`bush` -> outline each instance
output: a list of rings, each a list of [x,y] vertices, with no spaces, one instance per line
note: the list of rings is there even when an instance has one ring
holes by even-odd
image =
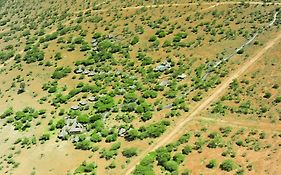
[[[75,174],[80,173],[78,174],[83,173],[87,173],[94,172],[95,170],[97,167],[96,163],[87,163],[85,161],[75,170],[74,174],[75,172]],[[96,173],[92,173],[94,174]]]
[[[75,147],[76,145],[75,149],[76,147],[76,149],[89,150],[92,148],[91,143],[89,140],[84,140],[81,142],[76,143]]]
[[[32,63],[38,61],[42,61],[44,58],[44,52],[40,50],[36,47],[32,47],[31,49],[26,52],[26,54],[23,59],[25,62],[29,64],[30,63]]]
[[[150,37],[149,40],[151,42],[153,42],[157,40],[157,37],[154,35]]]
[[[141,133],[136,129],[130,129],[128,132],[127,137],[126,135],[126,139],[130,140],[134,140],[138,138],[139,137]]]
[[[264,98],[265,98],[269,99],[272,95],[270,92],[266,92],[264,96]]]
[[[107,142],[113,142],[117,140],[117,136],[118,136],[115,132],[114,134],[108,135],[105,140]]]
[[[153,164],[155,160],[155,154],[153,153],[149,153],[151,154],[146,155],[146,157],[141,161],[139,165],[137,165],[135,171],[132,173],[135,175],[153,175],[155,174],[153,170]]]
[[[241,49],[237,51],[237,54],[243,54],[244,53],[244,49]]]
[[[77,118],[77,121],[80,123],[84,123],[82,124],[88,123],[89,119],[88,115],[84,114],[83,115],[79,115]]]
[[[145,92],[144,90],[143,97],[146,98],[156,98],[157,96],[157,92],[153,90],[146,90]]]
[[[97,133],[93,133],[91,136],[91,141],[96,143],[101,141],[102,139],[101,135]]]
[[[179,166],[177,162],[175,161],[171,160],[164,163],[164,168],[167,170],[171,172],[177,171],[178,170],[178,166]]]
[[[272,87],[272,88],[277,89],[279,88],[279,85],[278,84],[274,84]]]
[[[57,60],[61,60],[62,58],[62,56],[60,52],[57,52],[54,57],[56,61]]]
[[[69,72],[70,74],[71,70],[69,67],[58,67],[60,68],[56,68],[51,77],[51,78],[56,79],[60,79],[68,75]]]
[[[87,43],[83,43],[81,47],[80,46],[80,51],[86,51],[91,49],[91,46]]]
[[[113,144],[112,145],[110,149],[111,150],[116,150],[120,149],[121,145],[121,142],[117,142]]]
[[[184,155],[181,153],[176,153],[173,158],[173,160],[177,162],[179,164],[180,164],[184,161],[185,155]]]
[[[157,34],[159,38],[162,38],[166,36],[166,34],[164,30],[160,30],[155,33]]]
[[[279,96],[275,98],[274,103],[280,103],[281,101],[281,96]]]
[[[117,155],[117,151],[115,150],[105,150],[101,151],[101,158],[105,158],[106,160],[110,160],[112,158]]]
[[[155,138],[158,137],[164,133],[166,129],[166,127],[170,125],[169,121],[162,120],[162,121],[155,123],[152,124],[145,127],[142,127],[138,130],[142,131],[141,136],[143,138],[147,138],[147,137],[151,138]]]
[[[187,155],[192,152],[192,147],[188,145],[187,145],[183,148],[182,153]]]
[[[50,134],[48,133],[43,134],[42,136],[40,136],[39,140],[42,141],[46,141],[50,139]]]
[[[131,42],[131,45],[134,45],[138,43],[139,41],[139,37],[138,36],[134,36],[134,37]]]
[[[6,51],[0,51],[0,61],[5,61],[13,57],[14,55],[14,51],[10,50],[8,51],[4,52]]]
[[[97,102],[96,102],[94,106],[97,110],[97,112],[105,112],[111,110],[115,105],[114,99],[111,96],[107,95],[105,96],[103,96],[99,98]]]
[[[57,129],[62,128],[66,125],[64,124],[66,124],[64,119],[62,119],[58,120],[58,122],[56,124],[56,128],[59,128]]]
[[[151,119],[152,117],[152,113],[150,112],[145,112],[141,117],[142,121],[146,121]]]
[[[123,156],[127,157],[128,158],[135,156],[137,156],[137,148],[127,148],[122,151]]]
[[[173,38],[173,42],[180,42],[182,38],[180,36],[176,36]]]
[[[172,42],[168,40],[165,40],[162,46],[162,47],[166,48],[164,47],[172,46]]]
[[[3,119],[10,116],[14,113],[13,110],[13,108],[11,107],[6,110],[4,112],[0,117],[2,119]]]
[[[190,171],[188,170],[184,170],[182,174],[180,175],[189,175],[190,173]]]
[[[213,168],[217,166],[217,161],[214,159],[210,160],[210,162],[205,166],[208,168]]]
[[[220,164],[220,166],[221,170],[225,171],[229,171],[227,172],[234,170],[236,167],[237,169],[237,164],[233,161],[229,159],[224,161]]]

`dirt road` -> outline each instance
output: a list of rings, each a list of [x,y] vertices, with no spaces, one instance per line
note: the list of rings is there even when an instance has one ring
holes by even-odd
[[[255,56],[251,58],[242,65],[239,69],[234,72],[227,78],[216,88],[215,88],[213,92],[210,93],[211,95],[205,98],[202,102],[198,104],[190,114],[183,119],[179,121],[176,123],[174,128],[162,136],[152,145],[147,149],[140,155],[133,160],[131,162],[123,174],[128,175],[132,173],[138,163],[150,152],[154,151],[160,147],[165,145],[169,143],[173,138],[175,135],[184,134],[185,130],[184,129],[185,125],[196,117],[201,111],[205,109],[223,93],[229,86],[229,85],[232,81],[240,76],[252,65],[267,51],[276,43],[281,39],[281,33],[272,40],[267,43],[266,43],[265,47],[258,52]]]

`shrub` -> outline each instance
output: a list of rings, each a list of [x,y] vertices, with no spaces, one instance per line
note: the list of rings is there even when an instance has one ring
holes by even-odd
[[[145,112],[141,117],[142,121],[146,121],[151,119],[152,117],[152,113],[150,112]]]
[[[153,42],[157,40],[157,37],[154,35],[150,37],[149,40],[151,42]]]
[[[5,61],[13,57],[14,55],[14,51],[10,50],[8,51],[0,51],[0,61]]]
[[[134,37],[131,42],[131,45],[134,45],[138,43],[139,41],[139,37],[138,36],[134,36]]]
[[[139,129],[141,132],[141,136],[139,137],[145,138],[149,137],[150,138],[154,138],[158,137],[164,133],[166,129],[166,127],[170,125],[169,121],[162,120],[162,121],[155,123],[152,124],[145,127],[144,126]]]
[[[91,143],[89,140],[84,140],[81,142],[76,143],[75,147],[76,145],[75,149],[76,147],[76,149],[89,150],[92,148]]]
[[[163,47],[165,48],[166,47],[172,46],[172,42],[168,40],[165,40],[162,46]]]
[[[275,98],[274,103],[280,103],[281,101],[281,96],[279,96]]]
[[[51,77],[51,78],[56,79],[60,79],[68,75],[69,72],[70,74],[71,70],[69,67],[58,67],[60,68],[56,68]]]
[[[42,141],[46,141],[50,139],[50,134],[48,133],[43,134],[42,136],[40,136],[39,140]]]
[[[180,175],[189,175],[190,173],[190,171],[188,170],[184,170],[182,174]]]
[[[113,142],[117,140],[117,136],[118,136],[115,132],[114,134],[108,135],[105,140],[107,142]]]
[[[127,148],[122,151],[123,156],[127,157],[128,158],[135,156],[137,156],[137,148]]]
[[[162,38],[166,36],[166,35],[165,31],[161,30],[157,31],[156,33],[160,39],[161,38]]]
[[[105,112],[111,110],[115,105],[114,99],[111,96],[107,95],[105,96],[103,96],[99,98],[97,102],[96,102],[94,106],[97,110],[97,112]]]
[[[279,85],[278,84],[274,84],[272,87],[272,88],[277,89],[279,88]]]
[[[215,159],[211,159],[213,160],[210,160],[208,164],[205,166],[208,168],[213,168],[217,166],[217,161]]]
[[[40,50],[36,47],[32,47],[31,49],[26,52],[26,54],[23,59],[25,62],[29,64],[30,63],[32,63],[38,61],[42,61],[44,58],[44,52]]]
[[[185,155],[184,155],[181,153],[176,153],[173,158],[173,160],[177,162],[179,164],[180,164],[184,161]]]
[[[94,172],[95,170],[97,167],[96,163],[87,163],[84,161],[75,171],[74,173],[77,174],[83,173],[87,173]],[[94,174],[96,173],[92,173]]]
[[[14,113],[13,110],[13,108],[11,107],[6,110],[4,112],[0,117],[2,119],[3,119],[10,116]]]
[[[192,152],[192,147],[188,145],[187,145],[183,148],[182,153],[187,155]]]
[[[89,119],[88,115],[84,114],[83,115],[79,115],[77,118],[77,121],[80,123],[84,123],[82,124],[87,123],[88,123]]]
[[[58,122],[56,124],[56,128],[63,128],[65,125],[66,124],[64,119],[62,119],[58,120]]]
[[[264,96],[264,98],[265,98],[269,99],[272,95],[270,92],[266,92]]]
[[[101,135],[97,133],[93,133],[91,136],[91,141],[97,143],[95,142],[100,142],[102,139]]]
[[[81,47],[80,46],[80,51],[86,51],[91,49],[91,46],[87,43],[83,43]]]
[[[241,49],[237,51],[237,54],[243,54],[244,53],[244,49]]]
[[[236,167],[237,169],[237,164],[233,161],[229,159],[228,159],[224,161],[220,164],[220,168],[224,171],[229,171],[227,172],[234,170]]]
[[[164,163],[164,168],[167,170],[171,172],[177,171],[178,170],[178,166],[179,166],[177,162],[175,161],[171,160]]]
[[[110,149],[111,150],[116,150],[120,149],[121,145],[121,142],[117,142],[113,144],[112,145]]]
[[[56,61],[57,60],[61,60],[62,58],[62,56],[60,52],[57,52],[54,57]]]
[[[176,36],[173,38],[173,42],[180,42],[182,38],[180,36]]]
[[[139,163],[141,164],[137,165],[135,171],[132,173],[135,175],[151,175],[156,174],[153,171],[153,164],[155,160],[155,153],[153,152],[154,153],[150,153]]]
[[[139,137],[141,133],[136,129],[130,129],[128,132],[127,137],[126,135],[126,139],[130,140],[134,140],[138,138]]]
[[[101,158],[105,158],[106,160],[110,160],[112,158],[117,155],[117,151],[115,150],[104,150],[100,152],[101,154]]]

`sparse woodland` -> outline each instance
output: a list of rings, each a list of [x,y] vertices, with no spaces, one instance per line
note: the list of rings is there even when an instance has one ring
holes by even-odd
[[[156,149],[150,150],[194,111],[212,95],[216,89],[260,51],[280,33],[281,14],[279,1],[223,1],[201,0],[150,1],[136,0],[132,1],[50,0],[41,1],[31,0],[0,0],[0,149],[0,174],[25,174],[29,175],[46,174],[125,174],[133,167],[131,174],[138,175],[168,174],[175,175],[202,174],[275,174],[281,171],[279,166],[281,149],[281,76],[280,40],[275,44],[254,64],[240,76],[235,78],[216,100],[210,101],[210,105],[202,110],[176,135]]]

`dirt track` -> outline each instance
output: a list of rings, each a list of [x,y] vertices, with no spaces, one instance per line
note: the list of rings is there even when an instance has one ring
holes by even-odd
[[[160,147],[165,145],[169,143],[173,138],[176,135],[180,134],[184,134],[185,130],[184,129],[185,125],[196,117],[201,111],[205,109],[214,101],[219,97],[222,92],[227,89],[230,83],[241,75],[252,65],[269,49],[276,43],[281,39],[281,33],[275,38],[267,43],[266,43],[265,47],[258,52],[255,56],[251,58],[246,62],[237,70],[234,72],[227,78],[216,88],[215,88],[213,92],[210,93],[211,95],[205,98],[202,102],[198,104],[190,114],[183,119],[177,122],[172,130],[158,139],[156,143],[152,145],[141,154],[136,159],[132,160],[123,174],[128,175],[132,173],[136,166],[141,160],[146,155],[150,152],[154,151]]]

